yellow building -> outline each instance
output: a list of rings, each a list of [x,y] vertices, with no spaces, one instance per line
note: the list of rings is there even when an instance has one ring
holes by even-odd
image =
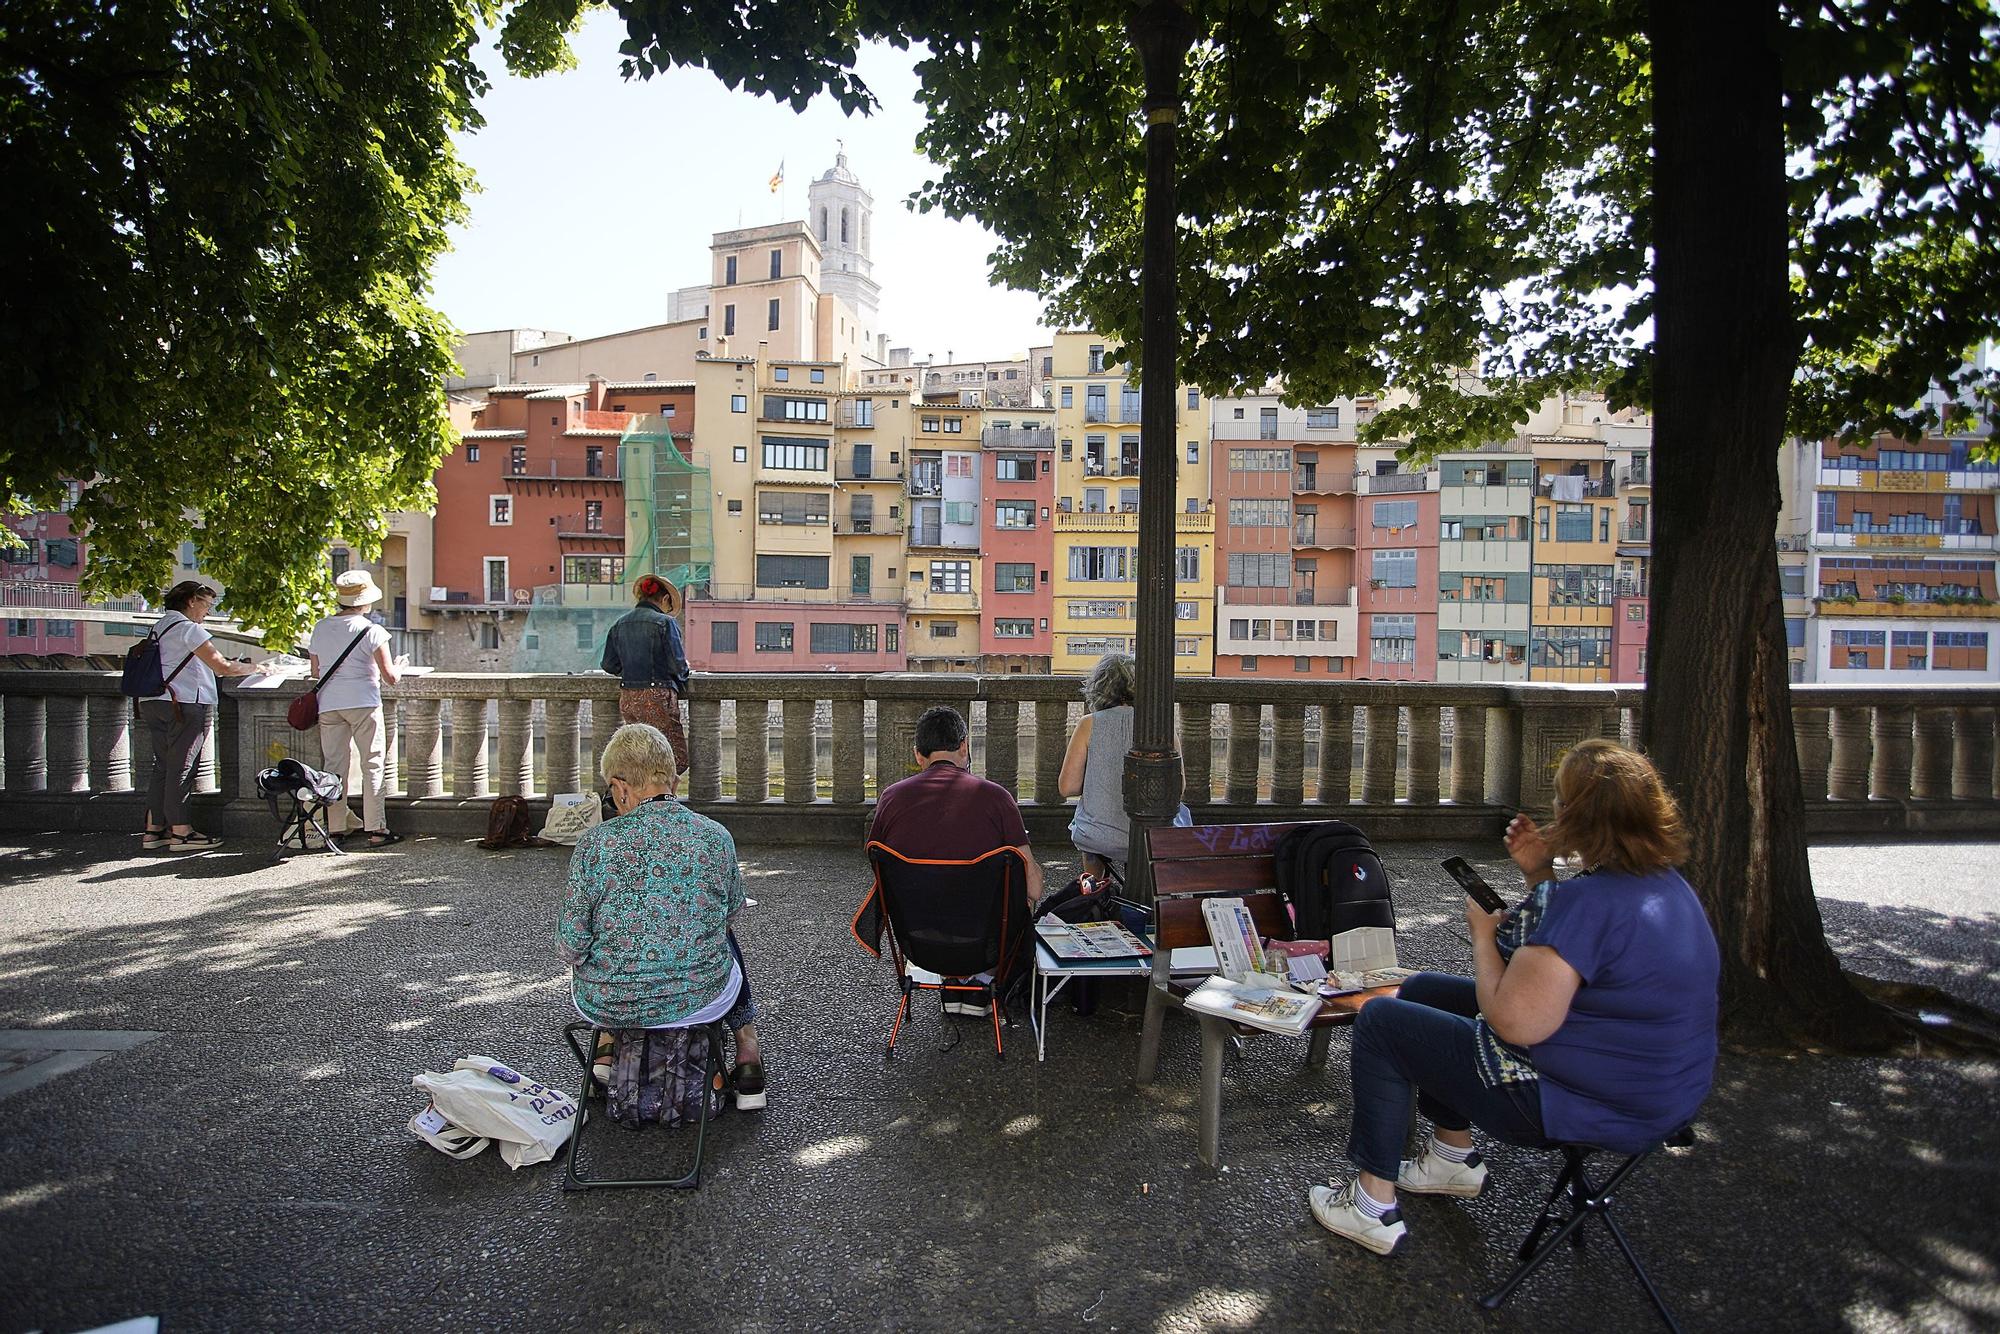
[[[956,393],[910,404],[905,415],[910,427],[907,488],[909,522],[906,531],[907,654],[911,670],[976,672],[981,658],[981,445],[983,418],[980,408],[960,404]]]
[[[1057,446],[1053,554],[1052,670],[1059,674],[1084,672],[1105,652],[1134,649],[1140,458],[1140,390],[1123,365],[1106,365],[1107,340],[1086,331],[1063,331],[1055,336],[1050,388],[1054,399]],[[1175,663],[1178,675],[1212,675],[1215,580],[1214,524],[1210,491],[1208,414],[1195,388],[1176,389],[1178,510],[1176,517]]]
[[[1620,521],[1614,464],[1599,441],[1550,437],[1533,440],[1536,468],[1532,524],[1532,572],[1529,643],[1529,679],[1533,682],[1610,683],[1614,659],[1613,623]]]

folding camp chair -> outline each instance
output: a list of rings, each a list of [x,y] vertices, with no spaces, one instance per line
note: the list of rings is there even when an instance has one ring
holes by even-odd
[[[1686,1147],[1695,1143],[1691,1124],[1669,1136],[1663,1143],[1625,1157],[1601,1186],[1593,1186],[1588,1175],[1588,1158],[1602,1150],[1595,1146],[1571,1143],[1556,1145],[1564,1155],[1564,1165],[1540,1214],[1518,1250],[1516,1267],[1497,1288],[1479,1299],[1481,1307],[1497,1311],[1519,1285],[1553,1254],[1566,1238],[1577,1251],[1584,1247],[1584,1222],[1593,1217],[1602,1222],[1657,1311],[1670,1329],[1678,1334],[1679,1326],[1611,1213],[1616,1190],[1638,1165],[1662,1146]],[[1540,1240],[1552,1227],[1555,1231],[1544,1244]]]
[[[867,847],[875,878],[850,927],[861,946],[879,958],[885,927],[901,993],[887,1048],[891,1058],[915,991],[939,991],[941,1004],[953,995],[984,999],[989,1004],[997,1058],[1005,1059],[1001,1030],[1001,989],[1023,959],[1030,918],[1026,896],[1026,865],[1019,851],[1005,846],[964,861],[908,859],[882,843],[870,842]],[[931,983],[911,976],[910,965],[939,977]]]
[[[699,1189],[708,1124],[720,1110],[724,1079],[723,1053],[726,1025],[720,1020],[690,1029],[686,1035],[690,1044],[706,1045],[707,1053],[692,1163],[687,1172],[678,1177],[617,1177],[585,1175],[582,1164],[586,1131],[599,1119],[611,1121],[605,1100],[609,1091],[594,1087],[592,1070],[598,1033],[611,1031],[582,1020],[568,1024],[562,1034],[580,1065],[582,1084],[577,1097],[578,1119],[571,1136],[563,1190],[654,1186],[675,1189]]]
[[[344,782],[339,776],[312,768],[290,757],[257,774],[257,788],[281,826],[275,856],[281,859],[294,852],[327,850],[337,855],[345,855],[326,827],[325,816],[330,805],[344,798]],[[308,830],[317,835],[317,843],[308,837]]]

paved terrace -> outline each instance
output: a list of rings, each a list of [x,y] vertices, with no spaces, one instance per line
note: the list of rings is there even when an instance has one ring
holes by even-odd
[[[556,1164],[509,1173],[496,1153],[453,1163],[407,1134],[412,1074],[475,1051],[567,1083],[566,985],[549,948],[564,851],[491,852],[427,836],[387,852],[271,864],[259,839],[191,860],[142,856],[133,837],[59,834],[0,843],[0,1030],[49,1030],[38,1052],[151,1040],[106,1054],[0,1051],[0,1152],[0,1330],[68,1331],[152,1313],[171,1331],[304,1328],[737,1329],[1650,1329],[1652,1315],[1607,1244],[1553,1262],[1491,1321],[1470,1301],[1504,1266],[1553,1170],[1549,1157],[1498,1148],[1494,1188],[1480,1201],[1413,1200],[1408,1250],[1386,1262],[1324,1235],[1305,1212],[1305,1186],[1337,1170],[1348,1109],[1344,1036],[1322,1077],[1303,1072],[1298,1043],[1261,1039],[1229,1071],[1220,1174],[1195,1164],[1196,1026],[1170,1017],[1160,1082],[1135,1090],[1136,1019],[1130,995],[1112,995],[1093,1018],[1056,1011],[1047,1064],[1036,1065],[1024,1024],[1002,1064],[970,1024],[955,1048],[934,1010],[916,1020],[892,1065],[881,1057],[893,996],[886,966],[861,954],[846,931],[865,865],[852,849],[744,847],[753,897],[741,931],[761,997],[773,1089],[769,1111],[722,1122],[702,1191],[562,1194]],[[2000,1322],[2000,1136],[1992,1065],[1726,1056],[1694,1152],[1661,1160],[1626,1193],[1626,1226],[1688,1328],[1976,1329]],[[2000,1006],[2000,843],[1937,842],[1816,849],[1821,900],[1837,943],[1860,966]],[[1448,845],[1390,845],[1406,962],[1464,968],[1458,897],[1435,866]],[[687,1141],[657,1130],[626,1144],[636,1154],[684,1149]],[[1495,873],[1497,847],[1463,848]]]

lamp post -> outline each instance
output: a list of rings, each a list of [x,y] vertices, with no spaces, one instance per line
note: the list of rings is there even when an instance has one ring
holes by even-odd
[[[1177,497],[1176,409],[1179,327],[1176,282],[1176,132],[1180,103],[1180,73],[1197,29],[1179,0],[1152,0],[1129,15],[1128,32],[1142,60],[1145,78],[1146,152],[1141,323],[1142,370],[1140,502],[1136,618],[1136,695],[1133,745],[1124,765],[1123,791],[1130,824],[1128,892],[1140,902],[1152,902],[1153,888],[1145,847],[1146,828],[1170,823],[1182,797],[1183,774],[1173,730],[1175,545]]]

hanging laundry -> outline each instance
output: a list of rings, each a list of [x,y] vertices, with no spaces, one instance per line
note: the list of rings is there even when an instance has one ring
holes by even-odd
[[[1552,497],[1557,502],[1576,502],[1584,499],[1584,486],[1586,479],[1583,475],[1557,475],[1553,480]]]

